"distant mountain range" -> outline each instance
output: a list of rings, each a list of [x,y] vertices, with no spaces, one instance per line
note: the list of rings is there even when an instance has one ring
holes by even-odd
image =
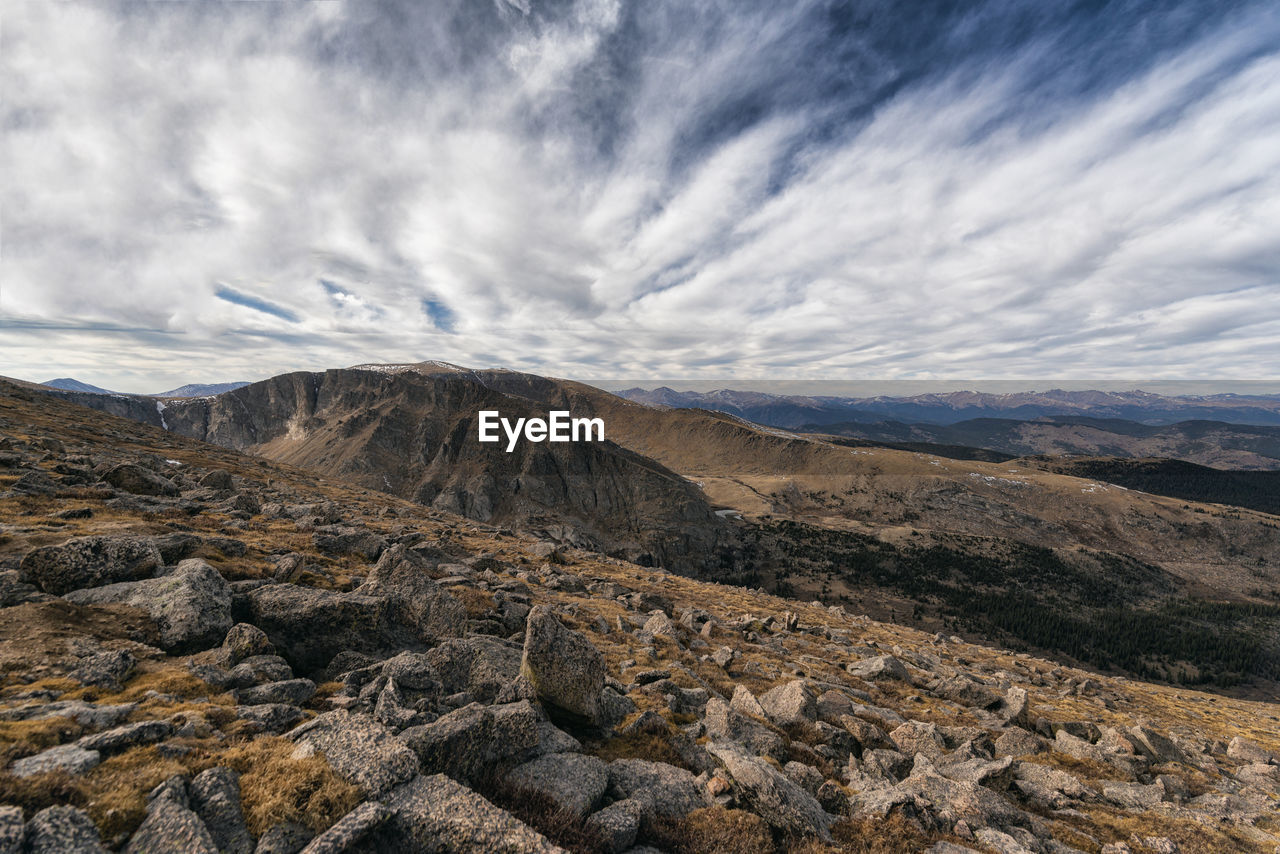
[[[1115,392],[1057,390],[1003,394],[962,391],[901,397],[882,396],[867,398],[815,396],[787,396],[727,389],[708,392],[676,391],[666,386],[648,390],[636,387],[614,393],[640,403],[677,408],[700,408],[729,413],[756,423],[788,429],[851,422],[873,423],[878,421],[917,422],[948,425],[980,418],[998,418],[1025,421],[1039,418],[1081,416],[1098,419],[1122,419],[1146,425],[1162,425],[1191,420],[1206,420],[1237,424],[1280,426],[1280,395],[1221,394],[1196,396],[1169,396],[1140,391]]]
[[[171,390],[158,393],[142,395],[128,395],[133,397],[183,398],[215,395],[241,388],[250,384],[248,381],[210,384],[187,384]],[[71,378],[58,378],[41,383],[43,385],[61,390],[94,394],[121,395],[126,393],[112,391]]]

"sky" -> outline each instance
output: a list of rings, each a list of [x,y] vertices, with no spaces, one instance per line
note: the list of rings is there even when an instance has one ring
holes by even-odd
[[[154,392],[187,382],[253,380],[292,370],[432,359],[571,377],[875,380],[1042,378],[1280,380],[1280,4],[1261,2],[1064,2],[571,0],[95,3],[6,0],[0,13],[0,374],[39,381],[66,375],[119,391]]]

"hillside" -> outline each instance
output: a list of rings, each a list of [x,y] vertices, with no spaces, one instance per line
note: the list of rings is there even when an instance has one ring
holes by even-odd
[[[621,852],[638,843],[676,854],[722,851],[1114,852],[1272,851],[1280,841],[1280,718],[1276,706],[1114,678],[826,607],[696,580],[519,535],[313,472],[176,435],[0,383],[0,803],[5,839],[22,839],[28,850],[254,851],[423,851],[462,850]]]

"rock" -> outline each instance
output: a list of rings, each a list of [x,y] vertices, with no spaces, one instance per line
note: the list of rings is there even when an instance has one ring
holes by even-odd
[[[127,650],[112,650],[93,655],[81,660],[75,669],[68,674],[68,678],[73,679],[83,685],[103,688],[109,691],[119,691],[124,683],[132,673],[137,663],[136,657]]]
[[[1139,725],[1128,728],[1128,737],[1141,753],[1156,763],[1175,762],[1189,763],[1187,756],[1182,750],[1167,737],[1155,730],[1145,725]]]
[[[841,726],[841,718],[846,715],[853,715],[855,710],[855,704],[843,691],[829,690],[822,693],[817,699],[816,706],[818,719],[832,725]]]
[[[562,809],[581,818],[593,810],[605,793],[609,779],[606,763],[596,757],[569,753],[561,753],[544,756],[514,768],[506,777],[509,784],[536,792],[546,797]]]
[[[775,828],[783,832],[800,836],[816,835],[827,841],[831,839],[829,831],[831,819],[813,796],[763,760],[748,754],[740,747],[728,742],[715,742],[708,747],[708,751],[723,762],[728,773],[741,790],[741,796],[754,812]]]
[[[372,797],[379,797],[395,786],[413,778],[418,772],[418,760],[413,751],[394,737],[390,731],[367,716],[337,710],[320,715],[286,735],[298,744],[293,753],[294,758],[301,758],[318,752],[323,754],[337,773],[345,779],[362,787]]]
[[[106,850],[101,844],[96,827],[84,811],[69,806],[52,806],[39,811],[26,826],[25,847],[26,854],[105,854]]]
[[[255,846],[247,827],[241,806],[241,795],[238,772],[227,768],[210,768],[201,773],[192,780],[189,790],[191,808],[202,820],[217,848],[223,854],[251,854]]]
[[[235,666],[227,675],[227,684],[238,689],[243,689],[274,682],[285,682],[294,679],[293,670],[285,659],[276,655],[257,655],[246,659]]]
[[[0,854],[21,854],[25,829],[22,809],[14,806],[0,806]]]
[[[116,725],[137,708],[137,703],[106,705],[97,705],[79,700],[71,700],[38,704],[0,710],[0,720],[43,720],[54,717],[67,717],[88,728],[101,729]]]
[[[548,607],[539,605],[532,610],[528,617],[521,669],[521,673],[535,689],[540,699],[563,710],[597,723],[602,719],[600,697],[604,686],[605,668],[602,656],[584,635],[564,627]]]
[[[736,684],[729,706],[740,713],[764,720],[768,719],[767,713],[754,695],[744,685]]]
[[[648,632],[655,637],[663,637],[678,644],[680,639],[677,627],[663,611],[655,610],[643,626],[642,631]]]
[[[942,680],[933,690],[936,695],[971,708],[991,709],[1001,704],[1004,698],[994,690],[967,677],[961,676],[954,676]]]
[[[46,593],[61,595],[77,590],[148,576],[163,564],[160,553],[149,540],[137,537],[88,536],[71,539],[60,545],[37,548],[26,555],[20,563],[21,574]]]
[[[631,848],[636,838],[643,818],[647,811],[646,805],[637,799],[625,799],[616,802],[587,818],[586,827],[596,835],[601,841],[605,854],[618,854]]]
[[[442,774],[420,776],[392,791],[384,801],[392,814],[369,838],[369,850],[402,852],[406,854],[434,854],[446,852],[481,851],[491,854],[563,854],[563,850],[512,816],[469,789]]]
[[[818,788],[815,796],[818,802],[825,812],[838,816],[847,816],[849,811],[849,799],[839,784],[832,780],[825,780]]]
[[[393,621],[388,600],[384,597],[352,592],[338,592],[297,586],[290,584],[270,584],[248,592],[249,621],[263,630],[274,645],[294,667],[303,672],[319,671],[339,653],[350,651],[373,653],[389,648],[404,648],[418,642],[410,630],[399,628]]]
[[[231,474],[225,470],[221,469],[214,469],[206,473],[198,482],[200,486],[210,489],[220,490],[230,490],[234,489],[234,482]]]
[[[824,781],[821,772],[809,765],[793,760],[785,763],[782,770],[785,776],[805,790],[816,797],[818,790]]]
[[[370,561],[376,560],[387,547],[387,540],[376,533],[360,528],[340,526],[329,526],[315,531],[313,541],[317,550],[325,554],[346,555],[355,555]]]
[[[998,792],[1007,790],[1013,779],[1012,758],[1007,756],[999,760],[987,760],[976,758],[955,762],[940,764],[937,769],[942,775],[958,782],[974,783]]]
[[[1133,810],[1148,810],[1166,800],[1166,790],[1161,784],[1157,783],[1146,785],[1139,783],[1108,782],[1103,787],[1103,794],[1105,798],[1120,807]]]
[[[161,645],[168,651],[187,651],[208,647],[220,641],[231,626],[231,594],[226,582],[216,570],[202,559],[188,559],[179,564],[175,572],[159,578],[120,583],[68,593],[65,597],[68,601],[82,605],[120,603],[140,608],[148,613],[157,624]]]
[[[1048,747],[1043,738],[1020,728],[1011,728],[1002,733],[993,743],[997,754],[1016,756],[1030,755],[1048,751]]]
[[[495,639],[479,637],[448,640],[426,653],[423,660],[437,673],[441,692],[447,695],[465,691],[482,702],[493,702],[505,688],[512,685],[520,678],[521,652]]]
[[[255,849],[254,854],[299,854],[315,835],[305,826],[295,823],[287,822],[274,825],[264,832]]]
[[[719,666],[726,669],[736,659],[737,655],[736,651],[730,647],[726,646],[720,646],[712,656],[712,660]]]
[[[370,801],[359,805],[324,832],[315,838],[302,850],[302,854],[341,854],[352,851],[391,816],[390,809],[380,802]]]
[[[1036,854],[1033,850],[1025,846],[1010,834],[991,828],[980,828],[974,834],[978,841],[996,854]]]
[[[502,763],[524,760],[539,746],[538,714],[528,700],[515,703],[488,707],[474,703],[446,714],[432,723],[407,729],[400,736],[401,741],[410,747],[426,773],[443,772],[461,781],[478,779]]]
[[[816,698],[806,682],[802,680],[795,680],[786,684],[774,688],[757,697],[758,701],[770,720],[781,726],[806,723],[811,723],[817,719],[817,709]]]
[[[237,693],[237,703],[246,706],[265,704],[275,704],[300,705],[311,699],[316,694],[316,686],[313,680],[303,678],[269,683],[245,689]]]
[[[1240,736],[1234,736],[1228,744],[1226,753],[1229,758],[1249,763],[1263,764],[1276,762],[1276,757],[1256,744]]]
[[[239,719],[251,722],[255,731],[267,734],[280,734],[290,729],[300,722],[305,716],[301,708],[287,704],[263,704],[252,706],[238,706],[235,713]]]
[[[101,480],[119,489],[132,494],[154,496],[176,496],[180,494],[179,490],[171,481],[132,463],[123,463],[110,468],[102,475]]]
[[[996,714],[1007,724],[1027,729],[1031,729],[1031,722],[1028,695],[1026,689],[1016,686],[1011,686],[1005,693]]]
[[[670,818],[681,818],[694,810],[710,805],[708,796],[689,771],[665,763],[636,759],[618,759],[608,765],[610,791],[618,800],[633,798],[643,804],[646,815],[657,815]]]
[[[126,724],[106,731],[85,736],[76,743],[84,750],[105,753],[113,753],[136,745],[156,742],[171,735],[174,727],[169,721],[159,720],[150,720]]]
[[[427,575],[422,560],[411,557],[402,545],[395,545],[383,554],[358,592],[386,597],[391,604],[394,619],[399,623],[411,628],[421,641],[432,645],[445,638],[463,637],[466,630],[467,613],[463,605],[454,597]]]
[[[537,754],[544,755],[559,753],[575,753],[582,751],[582,745],[577,739],[556,727],[548,721],[539,721],[537,725],[538,739]]]
[[[228,666],[234,666],[251,657],[265,655],[275,655],[275,650],[265,632],[256,626],[246,623],[236,623],[227,632],[221,645],[226,657]]]
[[[162,795],[152,801],[146,818],[133,835],[125,849],[126,854],[218,854],[218,849],[209,832],[196,814],[182,805],[174,798]]]
[[[65,744],[46,749],[40,753],[14,761],[9,772],[14,776],[21,778],[43,773],[59,771],[75,775],[87,772],[100,763],[100,753],[96,750],[87,750],[74,744]]]
[[[886,680],[896,680],[910,683],[911,678],[904,664],[892,655],[883,655],[848,665],[846,669],[850,674],[862,679],[871,681]]]
[[[912,720],[894,729],[889,735],[899,751],[908,756],[923,755],[935,761],[941,758],[945,750],[945,741],[936,724]]]
[[[743,745],[753,754],[769,756],[780,762],[786,761],[787,755],[786,741],[781,736],[762,723],[732,708],[721,699],[712,697],[706,705],[704,723],[707,735],[713,739],[728,740]]]

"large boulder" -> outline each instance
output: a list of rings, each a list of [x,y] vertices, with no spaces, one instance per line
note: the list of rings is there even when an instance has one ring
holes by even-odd
[[[87,750],[74,744],[65,744],[52,747],[34,755],[15,760],[9,772],[15,777],[22,778],[52,772],[61,772],[74,775],[87,772],[100,763],[100,753],[95,750]]]
[[[419,771],[418,760],[413,751],[396,739],[388,729],[367,716],[336,710],[321,715],[287,734],[297,744],[292,757],[299,758],[321,753],[340,776],[361,787],[372,797],[379,797],[397,785],[413,778]]]
[[[788,754],[786,742],[782,736],[764,724],[732,708],[723,699],[713,697],[708,700],[705,711],[704,723],[707,735],[712,739],[733,741],[747,748],[752,754],[771,757],[780,762],[785,762]]]
[[[263,630],[273,644],[296,669],[306,672],[321,671],[339,652],[350,651],[374,653],[390,648],[413,646],[419,642],[408,630],[401,631],[393,622],[387,598],[354,592],[338,592],[286,584],[270,584],[248,592],[249,621]]]
[[[608,765],[610,793],[618,800],[634,799],[644,806],[645,814],[680,819],[694,810],[711,805],[706,791],[689,771],[666,763],[637,759],[618,759]]]
[[[606,791],[609,777],[606,763],[596,757],[572,753],[559,753],[544,756],[514,768],[507,776],[507,782],[519,788],[530,790],[545,796],[567,813],[583,818],[594,809]]]
[[[442,693],[446,696],[464,691],[480,702],[491,702],[520,676],[522,652],[497,639],[478,636],[469,638],[447,640],[424,654],[423,658],[433,668],[439,679]],[[392,662],[383,671],[389,671]]]
[[[429,724],[408,728],[398,737],[414,751],[425,773],[443,772],[463,782],[481,778],[499,765],[518,762],[528,758],[540,745],[539,718],[533,706],[527,701],[491,706],[474,703],[449,713]]]
[[[758,701],[771,721],[781,726],[815,722],[817,715],[817,705],[815,695],[804,680],[794,680],[788,683],[776,687],[759,696]]]
[[[175,571],[163,577],[131,582],[121,582],[101,587],[68,593],[65,598],[75,604],[86,605],[121,603],[144,609],[157,624],[162,647],[169,651],[188,651],[209,647],[222,639],[232,624],[230,588],[217,570],[201,559],[188,559],[179,564]]]
[[[106,850],[101,844],[97,829],[87,814],[81,810],[70,806],[52,806],[39,811],[27,825],[24,851],[30,854],[106,854]]]
[[[238,773],[228,768],[217,767],[205,770],[193,779],[189,787],[191,807],[204,823],[218,850],[224,854],[251,854],[255,847],[253,839],[248,830],[241,806],[241,793]]]
[[[70,539],[60,545],[37,548],[26,555],[20,563],[21,575],[46,593],[61,595],[76,590],[150,576],[162,563],[161,554],[152,542],[144,538],[131,537],[88,536]]]
[[[310,841],[300,854],[341,854],[360,850],[360,844],[366,840],[374,830],[390,818],[391,812],[383,803],[375,801],[368,801],[358,806],[321,834]]]
[[[540,699],[558,708],[597,723],[602,720],[601,693],[604,687],[605,669],[603,657],[583,634],[566,628],[547,606],[539,605],[530,612],[527,622],[521,669],[521,673],[530,682]]]
[[[101,480],[123,491],[138,495],[159,496],[176,496],[181,492],[173,482],[133,463],[121,463],[110,468],[102,475]]]
[[[174,797],[166,793],[154,798],[148,810],[147,817],[131,838],[124,850],[127,854],[219,854],[219,850],[208,830],[198,816]]]
[[[465,635],[467,614],[464,606],[426,574],[426,567],[421,558],[411,557],[401,544],[385,551],[358,592],[386,597],[391,604],[394,618],[403,625],[410,627],[423,642],[431,644],[445,638],[456,638]]]
[[[742,797],[752,810],[772,826],[785,833],[797,836],[815,835],[829,841],[832,818],[823,809],[815,797],[764,760],[749,754],[736,744],[719,741],[709,746],[708,751],[722,762],[731,778],[740,788]]]
[[[404,854],[441,854],[445,852],[482,851],[491,854],[563,854],[563,850],[529,827],[471,790],[442,774],[420,776],[392,791],[384,800],[392,815],[369,837],[369,850],[400,852]]]

